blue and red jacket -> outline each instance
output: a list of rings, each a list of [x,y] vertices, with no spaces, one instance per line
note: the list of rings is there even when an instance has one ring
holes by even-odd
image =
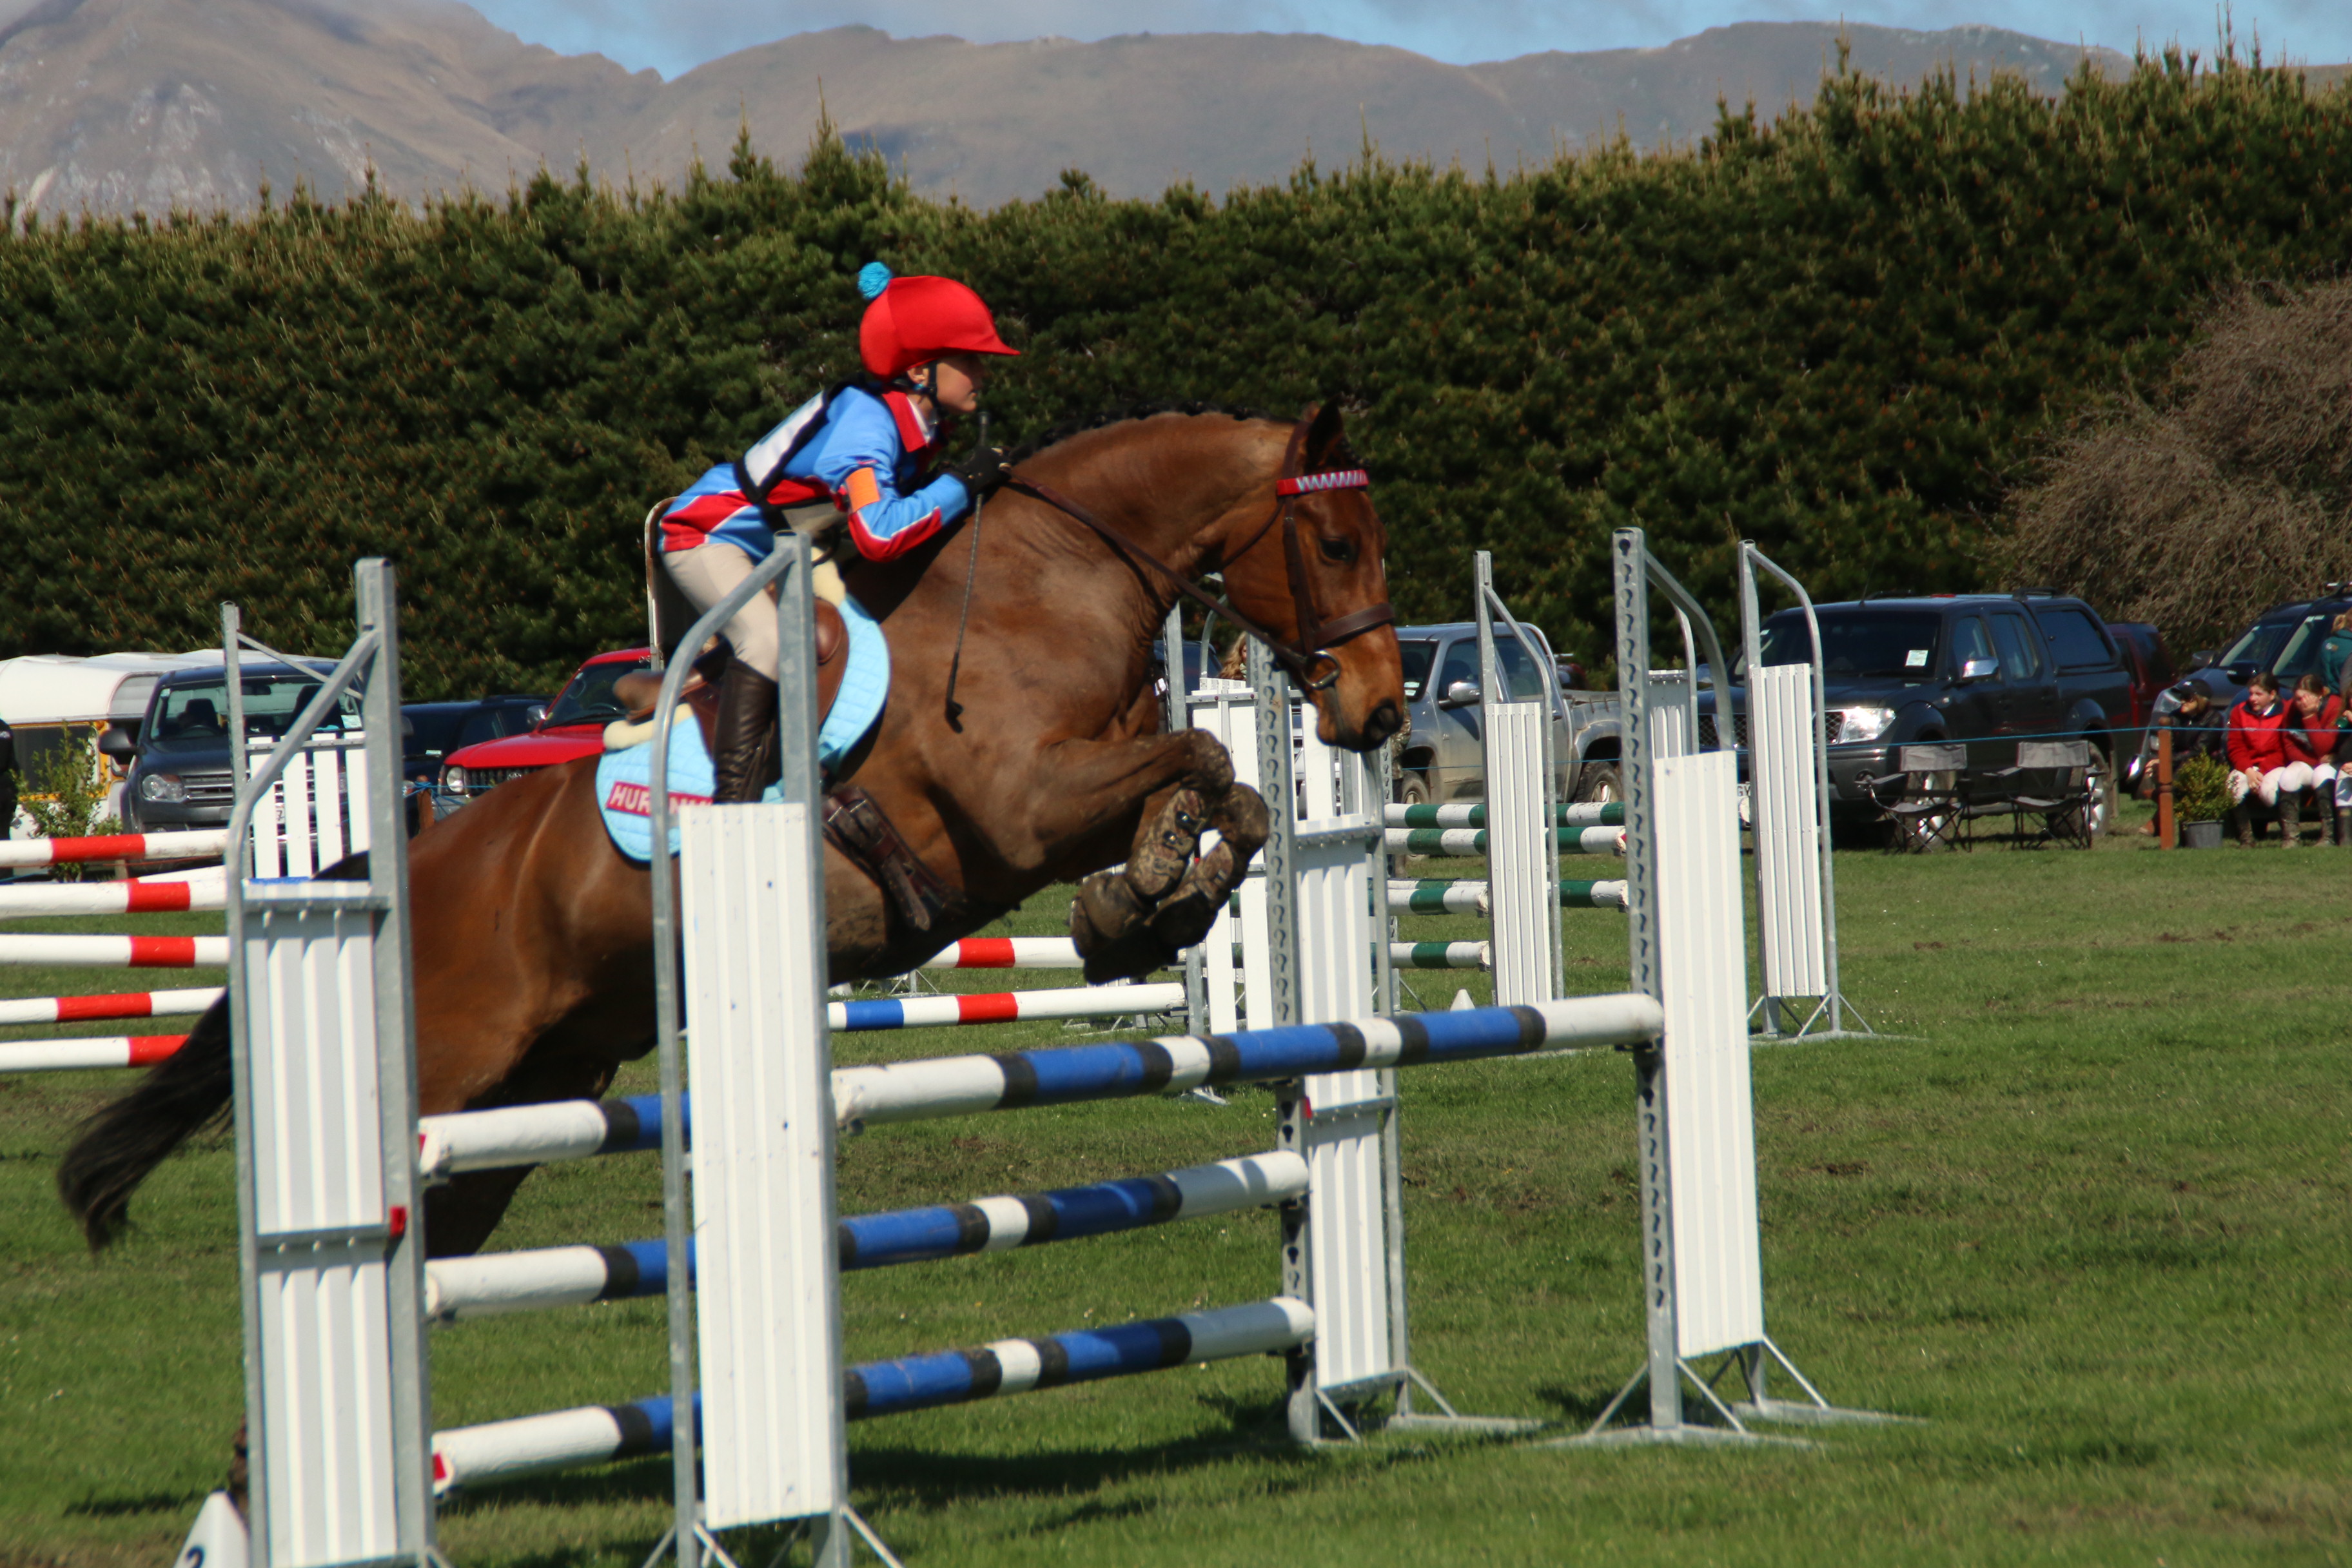
[[[768,499],[778,509],[798,508],[829,500],[845,514],[853,544],[868,560],[888,560],[915,548],[970,509],[970,498],[961,481],[946,473],[909,492],[922,461],[937,446],[937,426],[901,392],[874,393],[851,384],[810,400],[767,434],[746,455],[740,468],[757,484],[782,468]],[[743,490],[736,464],[711,468],[673,504],[661,523],[664,552],[691,550],[713,540],[736,546],[759,561],[772,550],[772,533]]]

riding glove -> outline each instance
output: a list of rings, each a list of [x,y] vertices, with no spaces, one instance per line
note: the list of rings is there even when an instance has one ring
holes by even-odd
[[[983,445],[975,447],[962,462],[947,470],[963,484],[971,496],[976,500],[992,491],[1005,482],[1011,474],[1011,464],[1004,450],[998,447]]]

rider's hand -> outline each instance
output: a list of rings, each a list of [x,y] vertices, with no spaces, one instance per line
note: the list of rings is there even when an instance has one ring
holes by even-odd
[[[976,500],[988,494],[1005,482],[1011,473],[1011,465],[1003,449],[993,446],[982,445],[975,447],[964,460],[947,470],[963,484],[970,495]]]

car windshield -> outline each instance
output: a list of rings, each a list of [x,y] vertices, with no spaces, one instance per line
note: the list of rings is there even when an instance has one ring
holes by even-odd
[[[2298,629],[2299,622],[2291,618],[2257,624],[2232,645],[2218,662],[2223,668],[2249,663],[2258,668],[2268,669],[2291,634]]]
[[[1435,643],[1427,640],[1412,639],[1400,641],[1399,646],[1402,667],[1404,694],[1408,702],[1418,700],[1426,682],[1434,655]]]
[[[405,743],[404,753],[411,757],[443,755],[455,748],[457,731],[466,715],[465,709],[411,709],[404,711]]]
[[[142,739],[144,744],[164,750],[225,746],[229,731],[226,678],[161,687],[152,720]],[[239,681],[248,737],[275,739],[283,735],[294,719],[317,695],[322,679],[318,674],[308,673],[242,675]],[[319,728],[320,733],[356,733],[361,724],[358,699],[347,691]]]
[[[588,666],[580,671],[560,695],[545,723],[551,727],[600,722],[627,716],[624,707],[612,696],[614,684],[622,676],[649,668],[648,661],[614,661]]]
[[[1927,679],[1937,671],[1943,620],[1939,614],[1910,611],[1823,611],[1819,617],[1822,628],[1824,676],[1831,678]],[[1811,638],[1802,614],[1789,614],[1769,620],[1760,636],[1762,660],[1767,667],[1807,662],[1811,655]]]
[[[2284,688],[2305,674],[2319,670],[2321,649],[2329,635],[2332,616],[2311,616],[2295,627],[2272,668]]]

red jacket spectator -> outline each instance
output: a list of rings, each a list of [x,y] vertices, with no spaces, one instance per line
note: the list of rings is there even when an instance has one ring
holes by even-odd
[[[2259,712],[2252,705],[2252,694],[2230,710],[2224,743],[2229,764],[2233,771],[2263,773],[2285,766],[2288,761],[2284,737],[2292,704],[2274,696],[2270,710]]]
[[[2330,695],[2317,712],[2305,714],[2292,699],[2281,704],[2288,718],[2281,735],[2285,756],[2291,762],[2299,762],[2316,766],[2332,759],[2340,737],[2336,726],[2344,710],[2343,699]]]

